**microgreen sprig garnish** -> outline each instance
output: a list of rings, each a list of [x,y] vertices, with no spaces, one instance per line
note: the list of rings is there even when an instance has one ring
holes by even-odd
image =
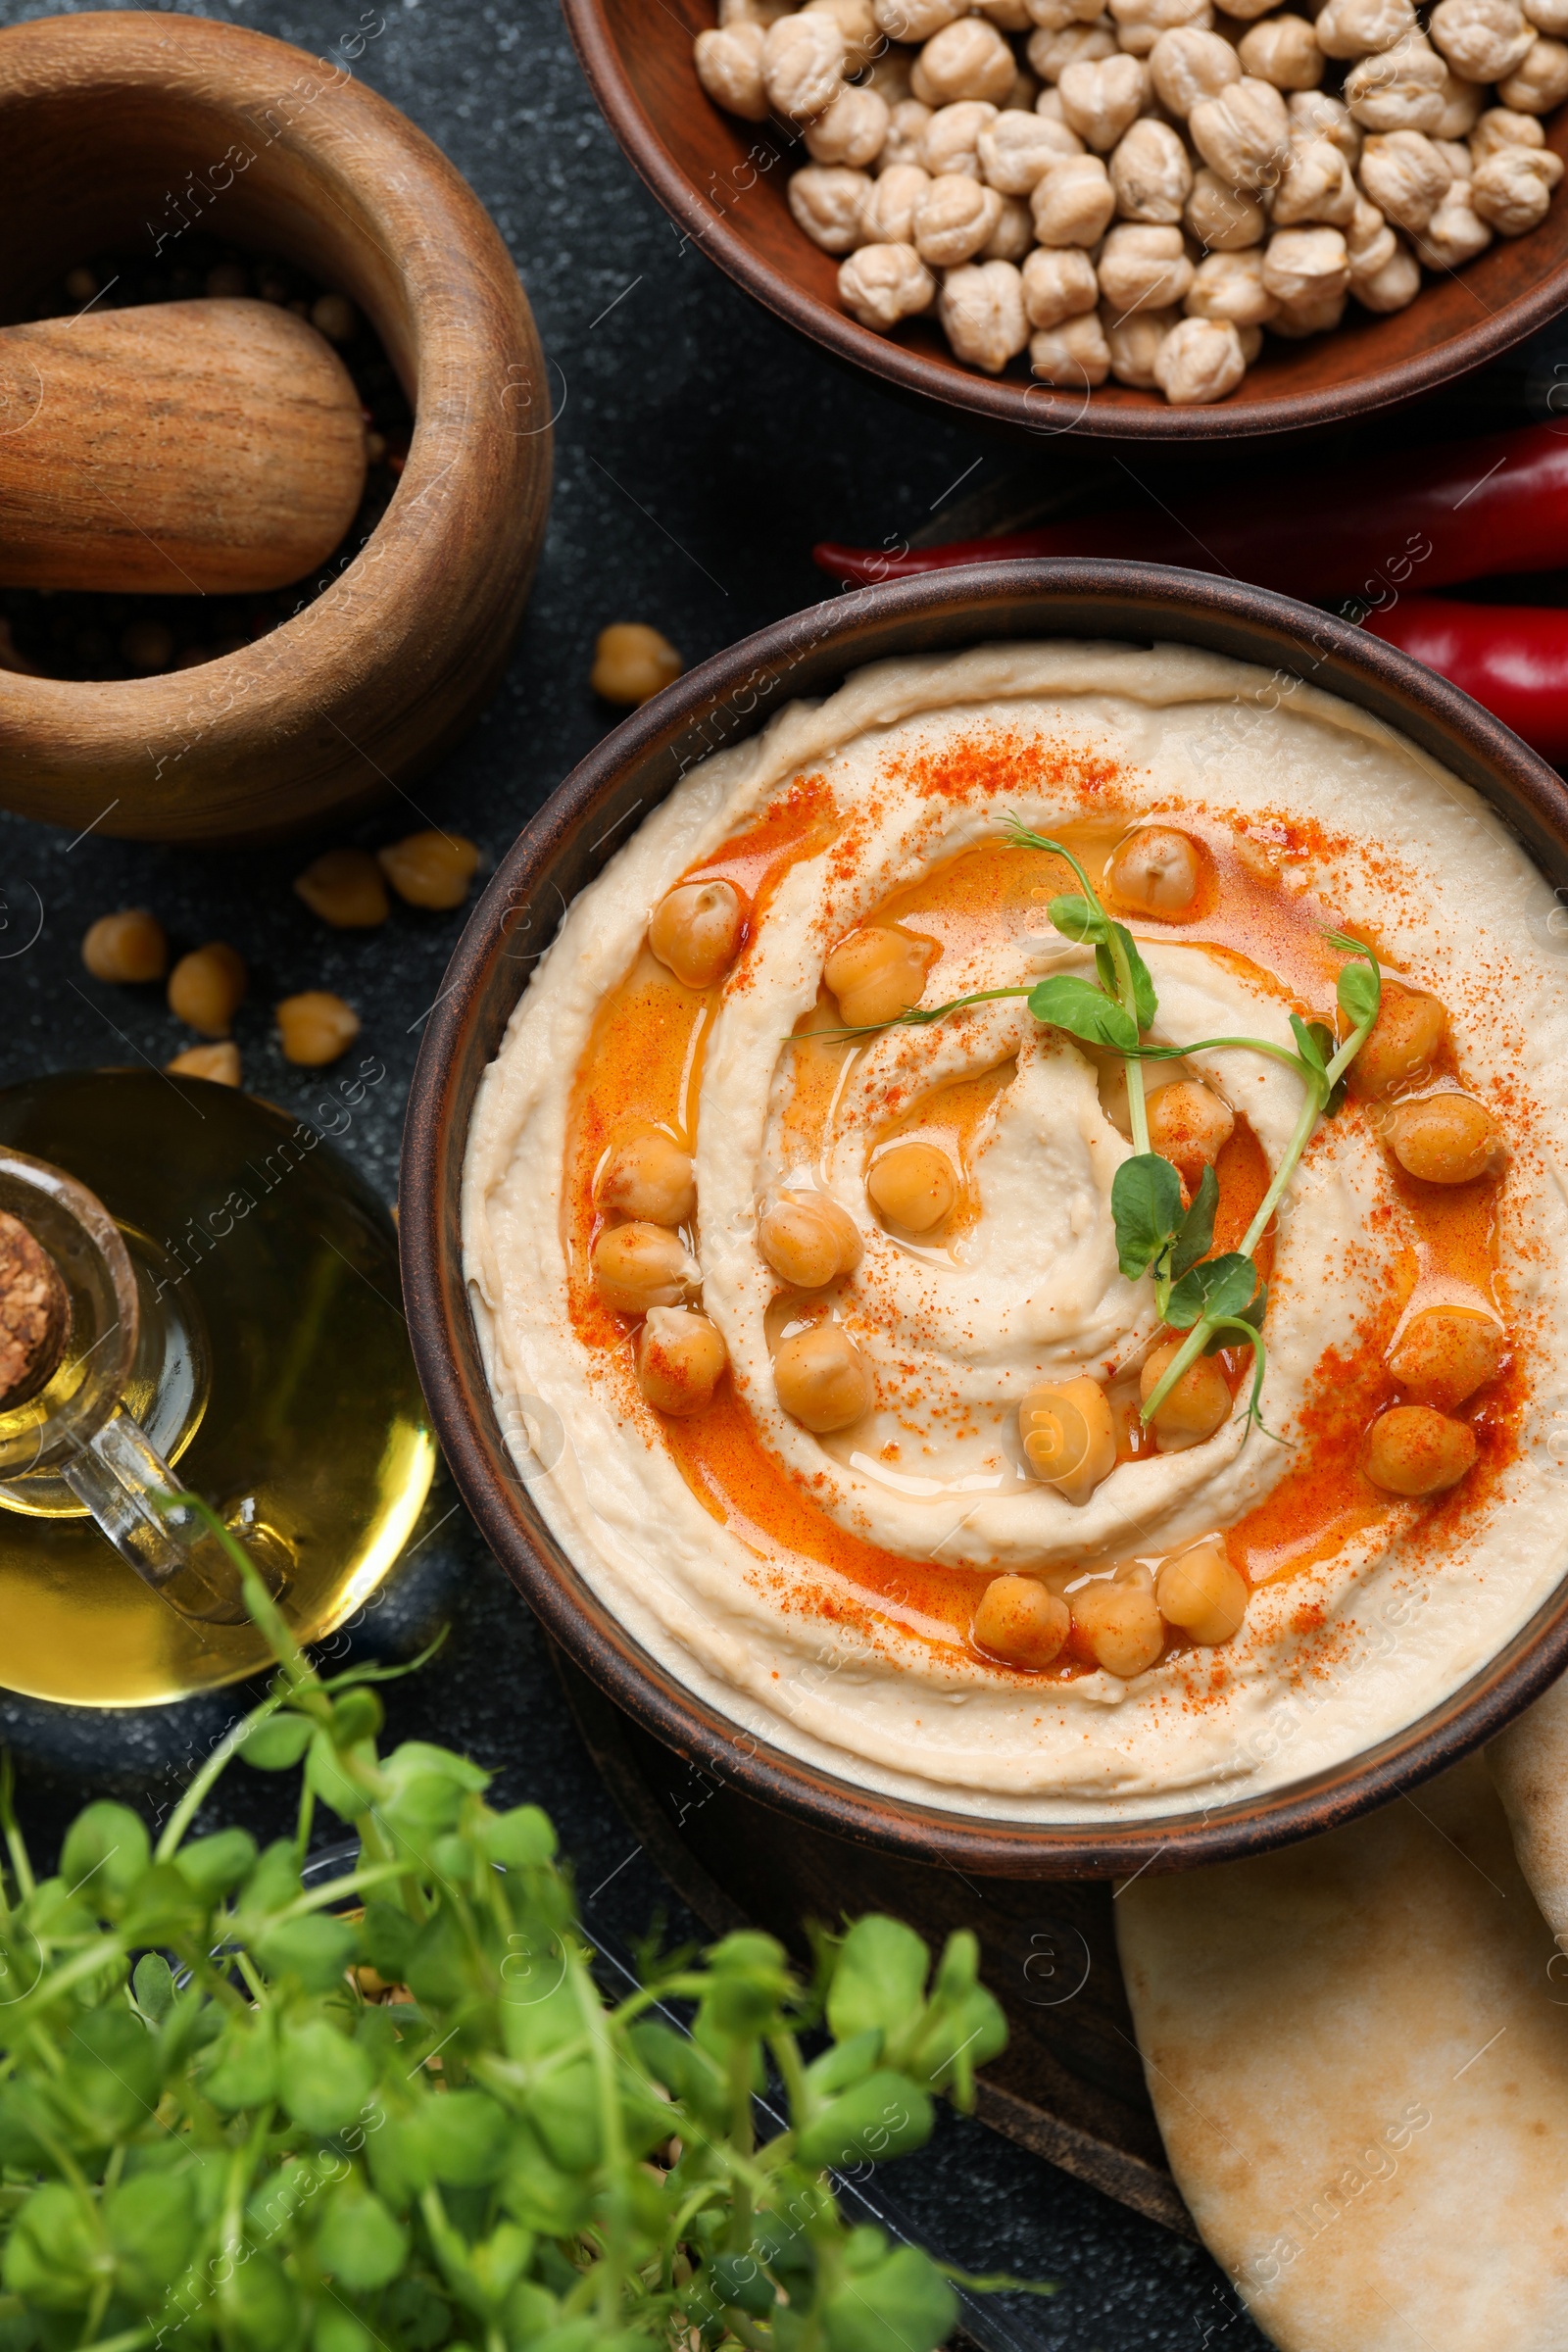
[[[823,1040],[857,1038],[898,1027],[929,1025],[975,1004],[1024,998],[1035,1020],[1123,1056],[1134,1154],[1118,1169],[1110,1195],[1120,1269],[1129,1280],[1152,1277],[1159,1322],[1188,1336],[1140,1411],[1146,1425],[1195,1359],[1231,1344],[1252,1348],[1254,1365],[1247,1420],[1259,1426],[1265,1353],[1261,1328],[1268,1294],[1253,1257],[1320,1117],[1335,1115],[1343,1102],[1346,1073],[1378,1018],[1382,982],[1377,957],[1365,944],[1337,929],[1324,931],[1325,942],[1349,958],[1337,976],[1337,1003],[1350,1032],[1341,1044],[1326,1023],[1290,1015],[1295,1051],[1269,1040],[1238,1034],[1162,1047],[1142,1042],[1159,1010],[1153,980],[1131,933],[1108,915],[1082,864],[1067,846],[1008,816],[1004,832],[1006,844],[1060,858],[1076,876],[1081,890],[1052,898],[1047,919],[1066,940],[1094,948],[1097,981],[1055,973],[1036,983],[979,991],[935,1006],[914,1006],[888,1022],[807,1033]],[[1151,1150],[1142,1064],[1223,1051],[1249,1051],[1281,1062],[1300,1079],[1304,1097],[1296,1129],[1237,1250],[1209,1258],[1219,1190],[1212,1168],[1205,1167],[1198,1193],[1184,1211],[1180,1179],[1172,1163]]]

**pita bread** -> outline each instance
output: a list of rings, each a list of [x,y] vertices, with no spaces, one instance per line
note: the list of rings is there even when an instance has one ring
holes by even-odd
[[[1118,1941],[1146,2074],[1172,2169],[1201,2233],[1257,2322],[1284,2352],[1563,2352],[1568,2343],[1568,1986],[1547,1977],[1555,1946],[1515,1862],[1503,1812],[1481,1761],[1475,1758],[1380,1812],[1291,1849],[1194,1873],[1136,1879],[1117,1891]]]
[[[1507,1816],[1518,1861],[1539,1907],[1561,1946],[1568,1952],[1568,1680],[1553,1686],[1487,1750],[1487,1763]],[[1556,1968],[1560,1992],[1568,1997],[1568,1962]]]

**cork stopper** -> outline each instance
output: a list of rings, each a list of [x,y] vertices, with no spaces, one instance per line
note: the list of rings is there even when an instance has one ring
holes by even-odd
[[[47,1385],[63,1357],[70,1335],[71,1309],[68,1292],[53,1259],[19,1218],[0,1210],[0,1412],[26,1402]]]

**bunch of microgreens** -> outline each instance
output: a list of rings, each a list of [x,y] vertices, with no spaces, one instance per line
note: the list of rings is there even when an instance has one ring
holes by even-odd
[[[932,1978],[921,1938],[892,1919],[871,1917],[819,1944],[815,1988],[804,1987],[768,1936],[735,1933],[704,1955],[648,1962],[644,1985],[616,2002],[601,1993],[549,1821],[535,1806],[491,1810],[483,1771],[452,1750],[413,1740],[380,1757],[373,1666],[321,1680],[299,1651],[248,1561],[197,1498],[181,1496],[226,1546],[282,1669],[274,1690],[199,1771],[157,1842],[123,1805],[92,1803],[70,1828],[56,1876],[36,1881],[5,1785],[0,1799],[11,1876],[0,1887],[0,2344],[9,2352],[223,2346],[225,2352],[700,2352],[729,2342],[786,2352],[932,2352],[956,2318],[950,2278],[922,2251],[843,2220],[826,2170],[914,2149],[932,2131],[934,2093],[970,2105],[974,2069],[1004,2046],[1002,2012],[977,1982],[975,1938],[952,1936]],[[304,1765],[297,1832],[261,1851],[240,1828],[186,1835],[232,1754],[267,1771]],[[358,1830],[359,1859],[343,1876],[306,1890],[300,1872],[318,1804]],[[758,2102],[773,2076],[787,2127],[760,2137]],[[827,2045],[808,2061],[800,2037],[823,2020]]]
[[[1344,1099],[1343,1077],[1377,1020],[1381,998],[1379,963],[1365,945],[1335,930],[1325,934],[1331,945],[1353,959],[1340,970],[1336,999],[1350,1032],[1341,1045],[1327,1025],[1289,1015],[1297,1052],[1256,1037],[1227,1036],[1163,1047],[1143,1043],[1159,1010],[1153,980],[1129,930],[1109,917],[1081,863],[1066,846],[1010,820],[1004,835],[1009,846],[1042,852],[1066,861],[1081,891],[1053,898],[1046,910],[1052,926],[1070,942],[1094,948],[1097,981],[1057,973],[1035,983],[977,992],[941,1005],[911,1008],[891,1022],[816,1034],[858,1036],[890,1027],[927,1025],[972,1004],[1024,997],[1034,1019],[1124,1056],[1134,1154],[1119,1167],[1110,1194],[1121,1272],[1130,1280],[1152,1275],[1160,1323],[1188,1335],[1141,1409],[1147,1424],[1196,1357],[1231,1346],[1252,1348],[1254,1365],[1247,1420],[1258,1422],[1266,1356],[1261,1331],[1267,1292],[1253,1256],[1321,1116],[1335,1114]],[[1295,1131],[1237,1250],[1209,1257],[1219,1191],[1212,1167],[1205,1167],[1198,1192],[1185,1210],[1177,1169],[1151,1150],[1142,1064],[1226,1049],[1243,1049],[1272,1057],[1294,1070],[1303,1083],[1303,1105]]]

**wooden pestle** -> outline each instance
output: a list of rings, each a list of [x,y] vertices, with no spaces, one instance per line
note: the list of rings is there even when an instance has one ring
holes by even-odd
[[[260,301],[218,298],[84,313],[0,329],[0,585],[168,594],[261,592],[299,580],[333,552],[356,514],[366,479],[365,433],[358,394],[342,362],[314,327],[286,309]]]

